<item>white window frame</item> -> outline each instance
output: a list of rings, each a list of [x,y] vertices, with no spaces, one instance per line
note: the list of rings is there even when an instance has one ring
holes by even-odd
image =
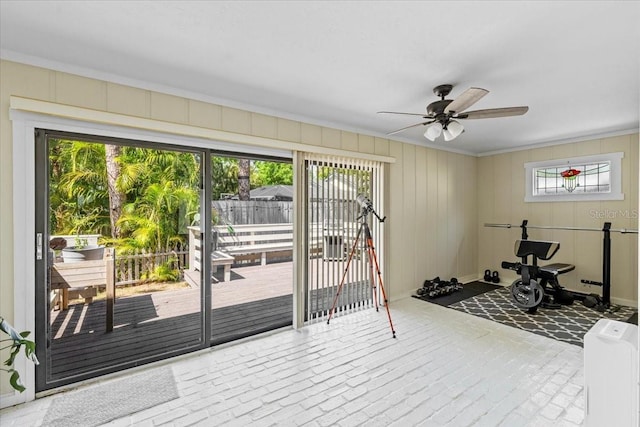
[[[525,202],[552,202],[585,201],[624,200],[624,194],[622,191],[622,159],[624,156],[624,152],[614,152],[594,155],[551,160],[525,163]],[[595,163],[604,163],[607,162],[610,164],[610,192],[586,193],[572,193],[553,195],[538,195],[534,194],[534,187],[535,183],[534,174],[536,169],[557,167],[561,168],[576,164]]]

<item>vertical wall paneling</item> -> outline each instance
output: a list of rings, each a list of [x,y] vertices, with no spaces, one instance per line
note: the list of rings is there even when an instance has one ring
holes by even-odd
[[[286,141],[301,142],[301,123],[290,120],[285,119],[277,118],[277,138]]]
[[[415,246],[416,240],[420,240],[421,230],[417,229],[416,224],[416,206],[417,202],[416,187],[417,170],[416,165],[416,146],[408,144],[403,144],[403,150],[402,187],[397,190],[401,192],[403,200],[403,231],[402,233],[406,248],[401,261],[402,265],[402,283],[411,284],[415,287],[417,286],[416,273],[416,267],[420,261],[416,255],[416,250]],[[397,217],[394,221],[398,221]]]
[[[415,181],[415,211],[414,234],[414,252],[416,261],[415,268],[415,287],[417,288],[427,277],[429,273],[427,265],[427,261],[429,257],[428,248],[428,243],[429,237],[427,229],[428,220],[427,211],[428,200],[427,187],[427,169],[425,166],[427,163],[427,149],[424,147],[415,147],[415,163],[416,165],[414,177]]]
[[[352,132],[342,131],[341,134],[341,148],[348,151],[357,152],[358,150],[358,135]]]
[[[78,106],[100,110],[105,110],[107,106],[107,83],[89,78],[80,77],[64,73],[57,72],[55,80],[56,92],[55,100],[59,103]]]
[[[385,227],[389,235],[389,240],[387,243],[388,252],[390,255],[389,266],[389,270],[391,285],[394,289],[394,295],[398,295],[399,290],[406,291],[411,288],[411,284],[403,282],[402,267],[403,259],[406,249],[403,233],[405,225],[403,207],[403,199],[401,189],[404,184],[403,179],[402,166],[401,162],[397,162],[389,166],[390,172],[388,178],[390,191],[388,196],[389,200],[388,205],[390,210],[384,214],[389,218],[386,222]],[[398,159],[403,159],[402,152],[402,144],[392,140],[390,148],[390,155]]]
[[[242,134],[251,134],[251,113],[246,111],[236,109],[228,107],[222,107],[222,130]]]
[[[436,218],[437,230],[436,236],[437,244],[437,250],[436,255],[438,270],[438,274],[442,279],[450,274],[439,270],[447,270],[451,264],[451,258],[448,251],[449,247],[448,234],[449,225],[448,208],[448,202],[449,198],[448,189],[448,152],[437,151],[437,214]]]
[[[149,92],[139,89],[132,88],[113,83],[107,83],[107,111],[117,113],[148,118],[150,117],[150,96]]]
[[[519,224],[525,218],[534,225],[567,226],[601,228],[606,220],[612,223],[614,228],[638,228],[638,134],[626,135],[519,151],[480,158],[478,162],[479,233],[478,250],[479,268],[499,269],[502,260],[514,260],[513,243],[520,235],[520,229],[486,229],[481,224],[488,222]],[[559,202],[524,202],[524,162],[538,161],[611,152],[624,152],[622,163],[622,189],[626,199],[619,201]],[[581,284],[579,279],[602,280],[602,233],[564,230],[531,230],[529,234],[531,239],[560,241],[560,252],[549,262],[564,262],[574,264],[577,269],[561,277],[561,284],[570,289],[582,292],[601,292],[600,288]],[[611,295],[614,302],[637,305],[638,295],[637,235],[612,233]],[[515,272],[501,270],[505,283],[515,279]],[[509,170],[508,174],[504,172],[505,167]]]
[[[260,136],[270,138],[277,138],[277,122],[276,118],[256,113],[251,113],[251,131],[252,135]]]
[[[374,137],[366,135],[358,135],[358,151],[365,153],[375,153],[375,144]],[[394,154],[389,154],[392,156]]]

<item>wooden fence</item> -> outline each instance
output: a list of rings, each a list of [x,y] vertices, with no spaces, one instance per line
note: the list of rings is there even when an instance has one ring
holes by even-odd
[[[293,203],[290,201],[252,201],[224,200],[219,200],[212,203],[214,208],[221,219],[218,223],[223,224],[226,222],[232,224],[268,224],[293,223]]]
[[[293,223],[293,201],[249,201],[227,200],[220,200],[211,202],[219,218],[216,225],[230,224],[235,225],[246,225]],[[310,221],[330,225],[334,223],[339,224],[345,222],[356,221],[361,209],[356,201],[327,198],[322,200],[314,199],[309,202],[309,209]]]

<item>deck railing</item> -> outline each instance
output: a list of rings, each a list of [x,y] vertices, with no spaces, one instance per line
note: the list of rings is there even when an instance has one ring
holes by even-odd
[[[115,260],[116,280],[116,286],[133,284],[141,282],[156,269],[160,265],[167,264],[171,269],[175,269],[180,271],[189,265],[189,250],[176,247],[174,248],[166,248],[159,252],[151,252],[144,250],[139,250],[131,254],[120,254],[116,252]]]

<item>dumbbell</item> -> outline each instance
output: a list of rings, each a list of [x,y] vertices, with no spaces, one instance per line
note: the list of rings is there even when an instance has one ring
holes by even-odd
[[[441,281],[440,277],[438,276],[437,276],[433,279],[428,279],[424,281],[423,286],[424,287],[426,287],[436,285],[440,283]]]
[[[416,293],[418,296],[422,296],[426,295],[429,291],[429,289],[424,287],[417,289]]]
[[[425,280],[423,287],[428,289],[431,290],[435,289],[442,284],[441,278],[437,277],[431,280]]]
[[[428,292],[433,290],[437,288],[441,281],[441,280],[438,276],[433,279],[428,279],[423,282],[423,287],[416,290],[416,294],[420,296],[425,296],[429,293]]]

